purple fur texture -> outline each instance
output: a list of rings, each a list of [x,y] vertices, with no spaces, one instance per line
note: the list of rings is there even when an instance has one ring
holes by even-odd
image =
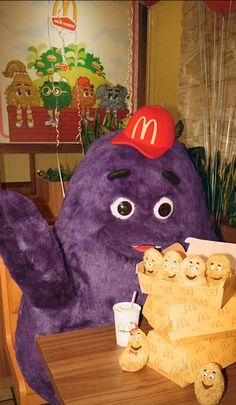
[[[113,303],[131,299],[134,290],[140,291],[135,270],[136,263],[142,260],[142,254],[134,250],[131,246],[144,245],[152,245],[164,248],[178,241],[185,246],[185,239],[189,236],[206,239],[216,239],[212,229],[205,201],[201,183],[183,145],[176,141],[173,148],[158,159],[149,159],[130,146],[119,145],[111,145],[110,141],[114,133],[97,140],[90,148],[86,156],[78,166],[70,182],[60,214],[52,232],[29,200],[16,193],[0,192],[0,252],[13,277],[23,290],[23,298],[19,314],[16,339],[17,357],[23,373],[29,385],[49,402],[54,405],[59,403],[55,395],[35,345],[36,336],[86,327],[113,323]],[[145,298],[139,293],[138,302],[143,303]],[[121,201],[126,201],[125,206],[129,211],[123,211]],[[107,176],[115,171],[118,175]]]

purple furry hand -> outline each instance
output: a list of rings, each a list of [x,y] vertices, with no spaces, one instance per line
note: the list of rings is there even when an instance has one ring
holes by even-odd
[[[13,278],[32,301],[34,305],[40,307],[58,304],[66,301],[71,292],[71,285],[69,282],[67,273],[64,266],[63,257],[56,239],[47,224],[31,201],[20,194],[1,190],[0,195],[0,254],[10,271]]]

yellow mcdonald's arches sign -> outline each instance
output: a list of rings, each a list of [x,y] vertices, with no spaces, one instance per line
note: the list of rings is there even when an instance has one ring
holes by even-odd
[[[55,0],[54,3],[51,20],[53,25],[66,29],[73,31],[76,29],[77,17],[77,7],[76,0]]]
[[[155,119],[151,119],[147,121],[145,116],[141,116],[137,121],[134,126],[132,131],[131,138],[134,139],[137,133],[140,140],[142,140],[144,139],[148,129],[151,124],[153,124],[151,142],[149,143],[154,144],[155,144],[157,133],[157,123]],[[140,123],[143,123],[141,124],[142,126],[141,133],[137,132],[137,129]]]

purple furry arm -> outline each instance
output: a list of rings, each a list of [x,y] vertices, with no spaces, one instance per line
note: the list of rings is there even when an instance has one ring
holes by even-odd
[[[70,281],[65,267],[61,250],[55,237],[33,203],[27,198],[20,194],[14,192],[0,191],[0,253],[13,278],[35,306],[41,307],[46,306],[54,306],[65,302],[72,294],[73,285]]]

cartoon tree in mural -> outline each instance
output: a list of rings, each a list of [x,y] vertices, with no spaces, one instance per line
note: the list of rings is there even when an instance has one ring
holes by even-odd
[[[55,47],[53,47],[41,53],[39,52],[48,47],[44,44],[40,44],[37,48],[32,46],[27,49],[31,52],[27,59],[29,62],[27,66],[29,70],[33,68],[36,70],[36,75],[40,77],[51,75],[55,72],[64,71],[70,68],[74,68],[83,67],[96,74],[99,76],[105,77],[104,67],[103,67],[99,57],[97,57],[90,53],[86,52],[85,43],[81,43],[77,45],[75,44],[70,44],[64,48],[64,62],[63,59],[62,50]]]
[[[94,73],[96,73],[100,76],[106,77],[105,76],[104,68],[102,65],[99,57],[96,57],[92,54],[87,52],[85,62],[84,68],[85,67],[90,70]]]
[[[78,45],[74,44],[70,44],[66,47],[65,48],[65,55],[68,66],[73,67],[77,67],[82,66],[95,73],[104,77],[105,77],[104,67],[102,65],[100,58],[93,55],[93,54],[86,52],[86,46],[83,42]]]
[[[81,43],[79,45],[73,44],[71,44],[65,47],[65,55],[67,62],[70,67],[83,66],[84,66],[86,57],[85,44]]]
[[[42,50],[47,48],[47,45],[44,43],[40,43],[37,48],[35,46],[31,46],[26,49],[30,52],[31,52],[26,58],[29,63],[28,62],[27,68],[30,69],[34,67],[37,60],[39,60]]]
[[[51,75],[55,72],[62,70],[64,65],[63,62],[62,52],[60,48],[53,47],[44,52],[39,55],[33,51],[37,50],[36,49],[35,47],[29,47],[28,50],[29,50],[35,54],[35,60],[30,62],[28,65],[28,68],[34,68],[36,71],[37,76],[42,77],[42,76]]]

